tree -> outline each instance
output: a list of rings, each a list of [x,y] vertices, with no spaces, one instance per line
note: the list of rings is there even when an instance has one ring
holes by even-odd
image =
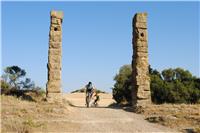
[[[35,85],[33,81],[32,82],[30,78],[26,78],[25,81],[22,81],[18,84],[20,84],[20,88],[26,89],[35,88]]]
[[[125,65],[121,67],[118,74],[114,77],[114,80],[117,82],[113,85],[115,86],[112,88],[113,93],[113,97],[116,101],[117,103],[126,102],[130,103],[131,101],[131,76],[132,70],[131,65]]]
[[[183,81],[192,80],[192,74],[187,70],[185,70],[181,68],[177,68],[175,69],[174,70],[175,74],[175,78],[178,80]]]
[[[26,72],[23,68],[22,70],[19,66],[8,66],[10,67],[6,67],[4,70],[5,74],[3,75],[2,76],[4,80],[4,82],[10,83],[9,84],[11,88],[20,89],[27,89],[34,88],[35,86],[34,82],[30,80],[32,79],[28,78],[25,78],[25,80],[21,79],[24,78],[26,76]]]
[[[6,67],[4,71],[7,76],[8,76],[9,80],[9,84],[13,87],[18,88],[18,83],[17,82],[19,79],[20,78],[25,76],[26,74],[25,70],[24,70],[17,66],[9,66],[11,67]]]
[[[162,71],[162,75],[164,79],[164,80],[170,82],[168,81],[173,81],[175,76],[175,73],[173,69],[171,67],[170,69],[166,69]]]

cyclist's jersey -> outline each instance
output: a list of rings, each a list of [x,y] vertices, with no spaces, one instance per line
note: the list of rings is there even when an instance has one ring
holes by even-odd
[[[91,84],[89,85],[90,84],[86,85],[86,91],[88,92],[90,92],[94,89],[93,88]]]

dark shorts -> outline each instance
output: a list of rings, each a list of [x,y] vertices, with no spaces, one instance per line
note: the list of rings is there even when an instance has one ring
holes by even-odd
[[[92,91],[92,89],[87,89],[86,91],[87,93],[91,93]]]

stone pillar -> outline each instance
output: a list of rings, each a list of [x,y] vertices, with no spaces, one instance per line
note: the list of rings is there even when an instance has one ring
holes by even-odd
[[[150,83],[149,71],[148,54],[148,46],[147,27],[147,13],[138,13],[134,16],[132,25],[133,27],[133,32],[132,45],[133,49],[132,64],[132,70],[133,82],[132,101],[133,106],[144,106],[151,103]]]
[[[62,57],[61,59],[62,53],[62,28],[63,12],[61,11],[51,11],[50,15],[51,19],[50,25],[49,40],[49,45],[48,58],[48,62],[47,66],[48,70],[48,79],[46,91],[48,101],[57,101],[61,99],[61,63]]]

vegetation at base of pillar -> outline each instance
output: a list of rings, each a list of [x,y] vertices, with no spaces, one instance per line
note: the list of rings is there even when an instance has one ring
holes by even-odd
[[[112,88],[113,93],[113,97],[117,103],[122,103],[126,102],[130,103],[131,101],[131,88],[132,88],[131,84],[132,80],[131,82],[131,76],[132,70],[130,65],[125,65],[121,67],[118,74],[114,77],[114,80],[117,82],[113,85],[115,86]]]
[[[26,77],[26,71],[18,66],[9,66],[5,68],[4,71],[3,75],[1,77],[1,94],[10,95],[14,95],[18,97],[23,96],[24,96],[25,93],[30,92],[37,92],[37,94],[43,94],[44,92],[41,87],[35,86],[35,84],[31,79]]]
[[[187,70],[181,69],[183,68],[179,68],[171,69],[173,68],[166,69],[161,72],[158,71],[149,67],[149,72],[151,80],[150,86],[151,88],[151,92],[152,102],[157,104],[168,103],[187,103],[189,104],[200,103],[200,78],[198,78],[194,76]],[[120,69],[118,74],[114,77],[115,83],[113,88],[112,89],[113,93],[113,97],[117,103],[131,103],[131,93],[132,85],[131,87],[132,75],[132,70],[131,65],[125,65],[120,68]]]

